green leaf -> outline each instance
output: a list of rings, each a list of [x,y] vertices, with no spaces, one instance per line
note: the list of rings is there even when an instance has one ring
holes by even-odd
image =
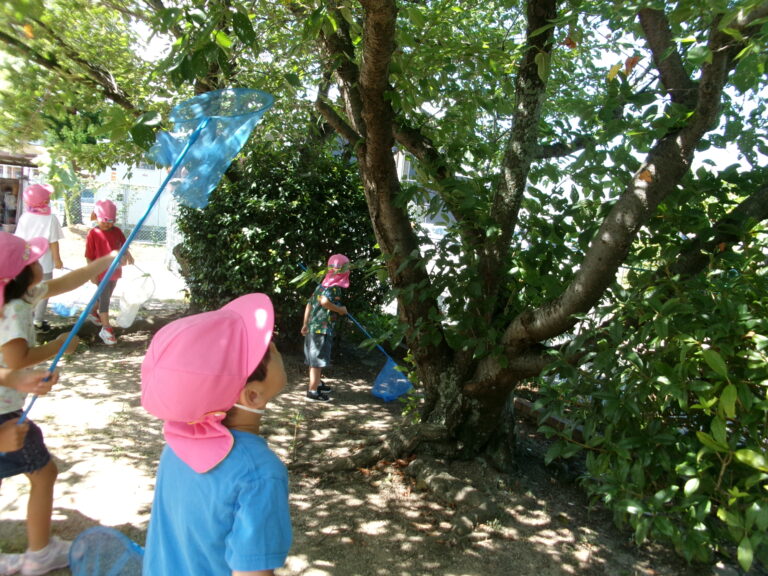
[[[739,564],[745,572],[749,571],[753,562],[753,553],[752,544],[748,536],[744,536],[739,544],[737,554]]]
[[[545,52],[538,52],[535,57],[534,60],[537,66],[537,71],[538,75],[542,82],[546,82],[549,74],[550,59],[550,55]]]
[[[705,361],[712,370],[723,378],[728,378],[728,372],[726,364],[720,354],[710,348],[706,348],[702,350],[702,355]]]
[[[546,464],[549,464],[557,458],[559,457],[562,452],[563,446],[561,442],[556,442],[550,446],[545,455],[544,460]]]
[[[750,449],[740,449],[735,452],[735,457],[738,461],[764,473],[768,473],[768,459],[762,454]]]
[[[257,38],[256,33],[255,33],[249,17],[245,14],[239,11],[234,13],[232,18],[234,31],[238,38],[246,45],[250,45],[256,42]]]
[[[699,488],[700,484],[700,480],[697,478],[690,478],[685,484],[684,488],[684,492],[685,496],[689,496],[695,493]]]
[[[227,34],[220,30],[216,30],[213,34],[214,40],[217,45],[224,49],[229,49],[232,45],[232,40]]]
[[[706,432],[698,431],[696,433],[697,438],[701,444],[717,452],[723,452],[728,451],[728,447],[715,441],[710,435],[705,433]]]
[[[735,385],[729,383],[725,388],[721,394],[719,402],[719,406],[723,411],[728,419],[733,419],[736,417],[736,402],[738,398],[738,391]]]

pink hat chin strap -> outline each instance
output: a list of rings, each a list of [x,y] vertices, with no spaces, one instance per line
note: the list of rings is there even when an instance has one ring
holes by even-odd
[[[166,421],[163,428],[165,439],[178,457],[192,468],[195,472],[204,473],[212,469],[227,457],[234,444],[234,438],[229,429],[221,423],[226,416],[226,412],[211,412],[204,415],[201,419],[191,422]]]

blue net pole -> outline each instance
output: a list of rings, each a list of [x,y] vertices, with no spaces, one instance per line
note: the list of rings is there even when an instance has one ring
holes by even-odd
[[[150,202],[148,207],[127,238],[114,260],[110,265],[92,297],[81,313],[73,328],[58,351],[50,366],[48,371],[53,372],[64,353],[82,326],[91,310],[98,300],[111,276],[120,264],[122,258],[133,240],[150,214],[168,184],[183,161],[189,149],[193,146],[199,135],[211,119],[205,117],[200,123],[196,130],[192,133],[169,173]],[[19,425],[25,421],[38,396],[33,395],[28,405],[23,412],[18,422]]]

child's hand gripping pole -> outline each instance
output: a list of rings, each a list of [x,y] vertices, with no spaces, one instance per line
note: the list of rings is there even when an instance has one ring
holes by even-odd
[[[49,372],[53,373],[58,363],[72,340],[76,335],[99,298],[111,276],[120,264],[122,258],[138,232],[141,228],[159,199],[166,186],[174,176],[176,171],[181,164],[189,149],[193,146],[201,132],[210,121],[210,117],[205,117],[190,136],[168,174],[158,190],[153,197],[146,210],[133,229],[111,264],[90,300],[81,313],[73,328],[59,349],[49,368]],[[21,425],[26,419],[38,396],[34,394],[18,421]]]

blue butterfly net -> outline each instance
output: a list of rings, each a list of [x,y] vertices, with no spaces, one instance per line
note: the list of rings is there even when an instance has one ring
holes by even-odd
[[[69,566],[72,576],[142,576],[143,548],[122,533],[113,528],[100,526],[94,526],[79,534],[72,544],[69,553]]]
[[[174,164],[188,143],[189,149],[168,184],[176,200],[187,206],[201,208],[207,206],[209,194],[215,187],[234,158],[248,139],[251,131],[275,101],[270,94],[257,90],[241,88],[218,90],[202,94],[185,101],[174,107],[169,117],[175,126],[171,132],[160,132],[155,143],[146,156],[153,162],[162,166],[170,166]]]

